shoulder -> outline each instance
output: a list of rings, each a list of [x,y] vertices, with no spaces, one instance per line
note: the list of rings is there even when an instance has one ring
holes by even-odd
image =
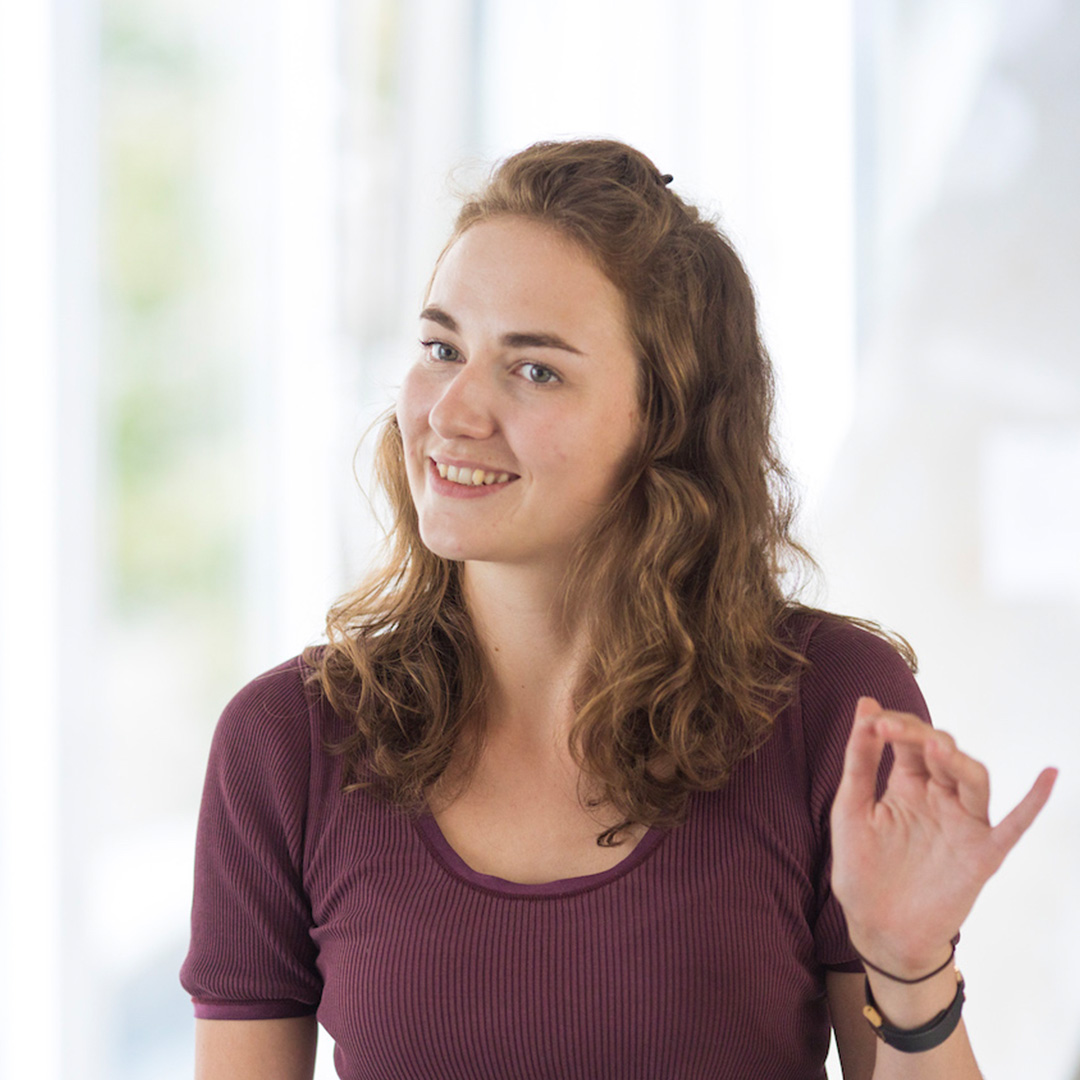
[[[853,713],[855,704],[860,696],[873,696],[886,708],[915,713],[929,720],[926,706],[908,662],[892,642],[853,622],[825,612],[802,613],[803,654],[808,663],[801,676],[799,690],[804,709],[832,711],[838,707]]]
[[[827,669],[832,673],[842,673],[846,670],[858,671],[868,666],[872,668],[897,668],[910,672],[910,668],[899,649],[881,632],[873,632],[868,628],[875,625],[867,620],[848,618],[823,610],[794,606],[786,612],[780,621],[780,634],[785,642],[803,655],[815,666]]]
[[[261,742],[265,740],[279,741],[294,736],[309,723],[312,709],[316,702],[315,694],[308,686],[309,669],[298,655],[253,678],[236,693],[225,707],[218,725],[217,736],[241,734],[257,738]]]
[[[909,665],[899,651],[887,640],[850,621],[825,612],[800,610],[792,612],[784,627],[793,646],[808,661],[800,673],[791,715],[803,747],[804,761],[810,775],[811,809],[824,827],[835,788],[842,771],[844,754],[859,697],[871,696],[887,708],[913,713],[929,721],[929,712]],[[879,773],[879,790],[892,763],[892,752],[886,750]]]
[[[838,777],[859,697],[873,697],[888,709],[912,713],[929,722],[929,712],[910,666],[895,646],[886,639],[850,621],[826,612],[797,612],[794,624],[801,634],[794,639],[807,661],[799,677],[795,705],[811,771],[825,777]],[[893,757],[889,752],[883,758],[883,768],[886,773]]]
[[[224,708],[215,730],[210,757],[210,771],[219,770],[224,774],[242,773],[250,784],[257,775],[272,785],[306,786],[313,756],[326,743],[328,718],[324,700],[318,687],[311,682],[311,670],[302,657],[297,656],[255,677],[239,690]]]
[[[315,696],[309,686],[313,669],[303,655],[297,655],[254,677],[239,690],[231,700],[227,709],[276,711],[281,708],[306,708],[309,702],[315,700]]]

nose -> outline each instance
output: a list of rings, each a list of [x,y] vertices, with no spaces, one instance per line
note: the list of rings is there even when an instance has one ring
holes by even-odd
[[[429,413],[429,426],[441,439],[450,440],[457,438],[484,439],[493,434],[497,427],[494,411],[493,390],[490,384],[490,375],[475,366],[466,364],[448,381],[443,390],[432,406]]]

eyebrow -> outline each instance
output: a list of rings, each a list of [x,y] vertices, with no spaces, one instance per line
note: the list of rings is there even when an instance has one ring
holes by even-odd
[[[535,331],[533,332],[511,332],[503,335],[501,341],[502,345],[512,348],[525,348],[529,347],[558,349],[578,355],[584,355],[581,351],[555,333]],[[451,315],[437,306],[428,306],[421,312],[420,319],[434,322],[455,333],[460,333],[460,328]]]

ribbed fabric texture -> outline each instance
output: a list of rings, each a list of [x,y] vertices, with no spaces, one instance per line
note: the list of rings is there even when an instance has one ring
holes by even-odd
[[[342,722],[303,689],[301,662],[293,660],[249,684],[226,708],[214,738],[199,826],[191,946],[181,977],[200,1017],[258,1019],[316,1013],[337,1044],[336,1065],[343,1080],[511,1080],[720,1080],[822,1080],[830,1030],[823,980],[826,967],[860,970],[829,887],[828,815],[857,698],[870,693],[889,707],[926,715],[925,704],[907,668],[886,643],[848,625],[799,615],[795,623],[797,643],[814,663],[763,749],[741,764],[723,792],[694,796],[689,821],[674,830],[648,833],[621,864],[604,873],[541,885],[515,884],[474,872],[451,850],[432,818],[411,819],[364,793],[341,794],[340,760],[324,752],[324,742],[343,733]]]

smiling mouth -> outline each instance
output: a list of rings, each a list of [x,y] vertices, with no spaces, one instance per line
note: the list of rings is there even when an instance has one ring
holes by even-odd
[[[436,468],[442,478],[464,486],[483,486],[508,482],[511,478],[511,474],[506,472],[492,472],[477,468],[460,467],[439,462],[434,462]]]

